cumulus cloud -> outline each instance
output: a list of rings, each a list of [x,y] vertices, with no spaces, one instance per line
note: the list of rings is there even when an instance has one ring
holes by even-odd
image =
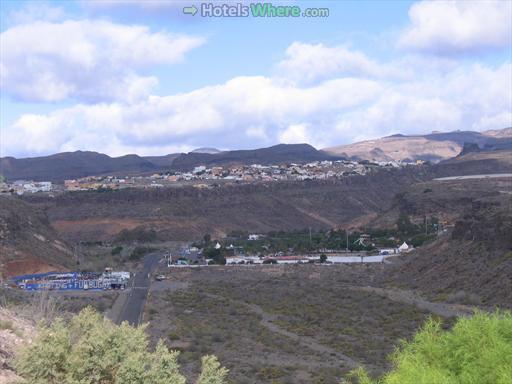
[[[330,46],[321,43],[313,44],[298,42],[294,42],[286,49],[284,59],[277,63],[275,72],[278,77],[303,85],[311,85],[329,79],[343,77],[353,77],[392,81],[409,81],[430,76],[436,73],[449,71],[458,65],[457,61],[451,58],[443,57],[426,57],[422,55],[412,54],[405,55],[388,62],[380,62],[372,59],[365,54],[342,45]]]
[[[87,102],[110,101],[132,101],[147,97],[158,82],[156,77],[139,75],[136,71],[152,65],[177,62],[183,59],[186,53],[204,42],[203,38],[157,32],[152,32],[145,26],[129,26],[103,21],[80,21],[69,20],[58,23],[39,21],[18,25],[8,29],[0,35],[0,48],[2,52],[0,60],[0,85],[3,92],[23,100],[34,101],[57,101],[71,98]]]
[[[84,103],[43,114],[24,114],[10,127],[4,130],[0,148],[3,154],[22,156],[85,149],[116,155],[134,152],[142,154],[161,154],[204,146],[226,148],[252,148],[272,145],[280,142],[291,143],[307,142],[319,148],[396,133],[412,134],[437,130],[446,131],[458,129],[497,129],[512,125],[510,110],[512,103],[512,88],[503,85],[512,83],[512,64],[508,62],[495,66],[479,64],[454,64],[453,60],[429,60],[407,57],[388,63],[381,63],[364,56],[355,55],[364,63],[370,63],[365,69],[356,73],[337,67],[325,70],[315,62],[318,50],[338,57],[339,47],[294,43],[286,65],[295,66],[298,74],[309,66],[292,63],[291,57],[299,58],[298,63],[311,63],[312,70],[318,68],[322,76],[314,76],[308,81],[292,80],[289,73],[271,77],[256,76],[236,77],[222,84],[207,86],[189,92],[164,96],[149,95],[128,101],[104,102],[93,104]],[[403,77],[382,75],[382,67],[388,73],[404,73]],[[136,55],[125,60],[139,61]],[[309,59],[304,52],[310,52],[314,57]],[[86,47],[76,49],[86,51]]]
[[[383,72],[383,68],[360,52],[350,50],[342,46],[329,47],[322,44],[310,44],[299,42],[293,42],[286,50],[284,60],[278,63],[277,67],[280,75],[299,82],[310,83],[319,80],[324,80],[332,77],[336,75],[351,76],[380,77]]]
[[[308,132],[308,128],[306,124],[292,124],[287,128],[279,134],[279,142],[287,144],[294,144],[307,143],[311,142],[311,138]]]
[[[357,130],[364,134],[356,136],[357,140],[372,138],[395,133],[413,134],[435,130],[446,131],[461,129],[473,130],[498,129],[509,126],[511,122],[505,123],[512,103],[512,89],[499,85],[512,82],[512,66],[509,62],[494,68],[477,65],[456,69],[448,73],[413,82],[396,83],[386,88],[373,103],[362,108],[356,108],[339,120],[336,129],[342,137],[347,137],[350,131]]]
[[[305,135],[305,130],[298,125],[302,121],[317,121],[320,115],[329,120],[335,115],[373,99],[380,93],[380,87],[375,81],[359,79],[333,79],[315,87],[301,88],[264,77],[239,77],[220,85],[201,88],[188,93],[166,96],[152,96],[134,103],[106,103],[91,105],[82,104],[58,110],[46,115],[24,115],[11,127],[7,129],[2,141],[3,153],[49,153],[74,149],[85,148],[119,154],[131,147],[153,147],[158,154],[162,143],[178,143],[184,146],[201,146],[238,147],[249,139],[254,146],[272,144],[280,139],[279,132],[284,131],[282,138],[288,141],[306,141],[316,139]],[[117,150],[112,152],[114,142]]]
[[[401,35],[398,42],[399,47],[412,50],[445,55],[476,52],[485,50],[509,47],[512,43],[512,2],[507,0],[499,1],[487,0],[489,1],[424,1],[412,5],[409,11],[410,25]]]
[[[335,78],[314,86],[299,86],[277,79],[262,77],[239,77],[219,85],[201,88],[188,93],[166,96],[152,96],[134,103],[107,103],[92,105],[79,105],[58,110],[46,115],[23,115],[4,135],[2,142],[3,153],[48,153],[86,148],[117,155],[129,152],[150,153],[164,153],[170,149],[184,149],[202,146],[215,146],[231,148],[266,146],[280,142],[293,143],[306,142],[321,147],[400,132],[405,134],[438,130],[503,128],[510,119],[511,89],[499,85],[511,81],[512,68],[510,62],[494,68],[477,65],[456,69],[431,78],[404,82],[391,82],[352,78]]]

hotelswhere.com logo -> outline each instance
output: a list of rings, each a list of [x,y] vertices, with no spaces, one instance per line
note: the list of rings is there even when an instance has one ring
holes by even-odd
[[[329,17],[329,8],[302,8],[297,5],[277,5],[267,2],[268,3],[259,2],[247,4],[237,3],[236,4],[204,2],[199,5],[185,6],[182,13],[194,16],[197,15],[203,17],[255,17],[259,18],[288,17],[296,18],[301,17]]]

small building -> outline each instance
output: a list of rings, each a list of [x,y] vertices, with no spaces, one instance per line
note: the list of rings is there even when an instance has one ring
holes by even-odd
[[[206,171],[206,166],[198,166],[194,167],[194,168],[192,172],[194,174],[198,174],[202,173]]]
[[[398,249],[400,253],[405,253],[410,251],[411,249],[411,247],[404,241],[403,243]]]

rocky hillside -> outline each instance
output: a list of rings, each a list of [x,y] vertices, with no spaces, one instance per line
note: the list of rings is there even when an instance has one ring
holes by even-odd
[[[44,212],[39,208],[14,197],[0,196],[0,276],[7,277],[19,274],[43,272],[70,268],[73,264],[72,252],[67,244],[61,240],[55,231],[50,225]]]
[[[161,156],[152,156],[142,157],[134,154],[117,157],[112,157],[97,152],[81,151],[60,153],[49,156],[19,159],[12,157],[0,158],[0,174],[9,180],[24,179],[40,181],[45,180],[60,182],[66,179],[71,179],[94,175],[128,175],[168,171],[172,169],[183,171],[191,171],[195,166],[202,165],[213,166],[217,165],[240,164],[248,165],[256,163],[265,164],[274,164],[295,162],[300,163],[313,161],[339,158],[318,150],[307,144],[282,144],[271,147],[249,150],[238,150],[221,152],[210,148],[201,149],[185,154],[172,154]]]
[[[170,161],[164,156],[156,160],[160,161],[157,165],[153,161],[134,155],[128,155],[115,158],[95,152],[81,151],[61,153],[50,156],[18,159],[11,157],[0,158],[0,173],[6,178],[10,180],[23,179],[40,181],[44,180],[53,181],[62,181],[66,179],[78,178],[92,175],[138,173],[155,171],[161,168],[161,162],[166,162],[169,166],[172,159]]]
[[[423,227],[426,216],[428,224],[434,218],[438,219],[442,230],[436,238],[398,260],[394,259],[393,264],[386,272],[382,279],[388,284],[397,287],[417,290],[435,300],[489,306],[498,305],[512,308],[512,236],[512,177],[485,178],[485,176],[480,178],[455,178],[425,181],[411,185],[396,195],[390,209],[371,222],[369,226],[378,228],[395,226],[399,218],[407,217],[412,223]]]
[[[512,211],[510,197],[503,194],[474,201],[466,212],[460,216],[453,228],[433,242],[405,256],[387,272],[385,280],[392,285],[418,290],[435,300],[491,307],[497,305],[503,307],[512,308],[512,236]]]
[[[69,240],[107,240],[116,237],[121,230],[136,231],[154,229],[160,238],[166,240],[190,240],[201,238],[206,232],[218,237],[236,230],[259,232],[313,228],[330,228],[364,223],[389,207],[394,195],[405,185],[428,178],[427,174],[416,169],[399,170],[385,170],[369,176],[354,176],[335,181],[317,181],[224,186],[211,189],[199,189],[190,187],[150,190],[124,190],[102,193],[95,192],[73,193],[57,196],[53,199],[31,196],[24,197],[46,208],[53,227]]]
[[[504,149],[512,149],[512,128],[481,132],[467,131],[439,132],[423,135],[404,135],[398,134],[373,140],[369,140],[325,149],[328,153],[349,158],[382,161],[398,160],[405,161],[426,160],[436,162],[457,156],[462,150],[465,143],[472,143],[485,150]]]
[[[507,150],[503,150],[468,152],[462,156],[458,156],[441,162],[437,164],[433,167],[433,173],[438,177],[443,177],[469,175],[507,173],[512,173],[512,149]]]

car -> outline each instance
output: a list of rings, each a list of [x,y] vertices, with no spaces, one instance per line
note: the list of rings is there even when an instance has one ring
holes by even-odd
[[[158,281],[161,281],[166,279],[165,275],[159,274],[161,275],[158,275],[154,278]]]

